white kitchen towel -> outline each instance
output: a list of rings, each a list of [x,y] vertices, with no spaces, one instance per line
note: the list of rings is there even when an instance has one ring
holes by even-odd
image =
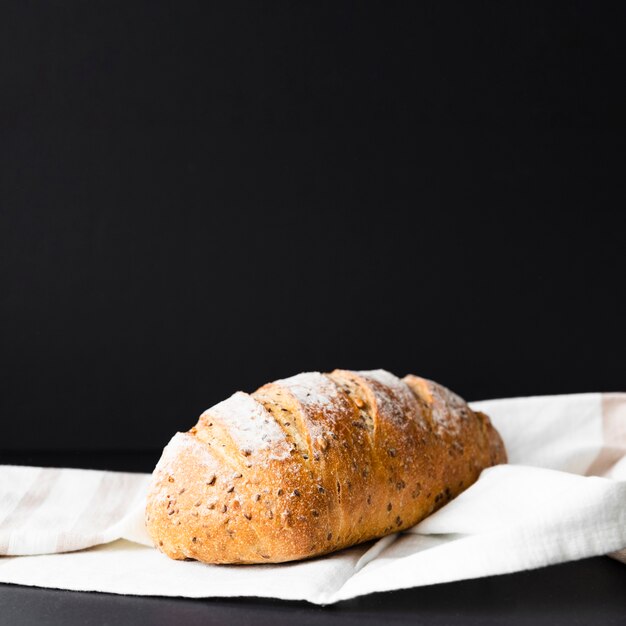
[[[369,593],[512,572],[607,553],[624,558],[626,543],[626,394],[588,394],[496,400],[472,403],[473,408],[487,412],[504,438],[511,464],[487,469],[473,486],[408,532],[313,560],[277,565],[237,566],[209,566],[195,562],[173,562],[153,548],[143,526],[143,509],[148,475],[82,470],[0,466],[0,555],[0,582],[68,589],[110,592],[124,594],[199,597],[260,596],[327,604]]]

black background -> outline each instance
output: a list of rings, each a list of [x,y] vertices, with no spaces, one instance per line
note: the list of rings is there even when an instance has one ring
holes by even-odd
[[[625,206],[624,7],[623,3],[397,2],[24,2],[2,2],[0,21],[0,367],[1,449],[160,449],[175,430],[190,428],[201,411],[238,389],[251,390],[269,380],[307,370],[384,367],[398,374],[413,372],[437,379],[471,400],[491,397],[624,389],[624,234],[621,218]]]

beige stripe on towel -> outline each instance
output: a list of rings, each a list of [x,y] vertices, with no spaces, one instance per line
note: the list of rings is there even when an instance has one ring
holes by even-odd
[[[105,532],[125,517],[139,490],[143,485],[134,475],[125,473],[108,473],[103,475],[98,487],[87,501],[81,514],[68,530],[60,532],[57,539],[56,552],[64,552],[76,550],[85,547],[86,542],[90,545],[96,545],[112,540]]]
[[[622,459],[626,456],[626,393],[605,393],[602,397],[603,446],[600,452],[587,471],[587,475],[606,476],[611,469]]]
[[[26,491],[21,497],[15,508],[2,521],[2,533],[0,536],[0,555],[8,553],[12,534],[33,517],[38,509],[44,505],[54,486],[61,479],[62,470],[52,468],[50,469],[40,469],[35,478]]]

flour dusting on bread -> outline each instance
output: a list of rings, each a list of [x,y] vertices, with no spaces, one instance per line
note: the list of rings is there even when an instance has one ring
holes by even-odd
[[[287,388],[296,398],[300,402],[305,405],[314,405],[321,408],[328,407],[332,407],[339,394],[338,390],[335,384],[322,374],[318,372],[307,372],[298,374],[289,378],[276,380],[275,384]]]
[[[233,440],[245,453],[257,455],[262,452],[266,453],[272,459],[283,459],[289,456],[290,448],[283,432],[272,416],[261,403],[246,393],[240,391],[204,412],[203,417],[209,416],[214,419],[219,420],[227,427]]]

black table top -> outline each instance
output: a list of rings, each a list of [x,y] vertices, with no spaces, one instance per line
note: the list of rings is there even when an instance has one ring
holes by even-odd
[[[32,588],[15,585],[0,585],[0,624],[10,626],[61,624],[66,626],[100,624],[133,625],[178,623],[187,625],[202,624],[272,625],[377,624],[388,622],[395,624],[552,624],[626,624],[626,566],[607,557],[598,557],[526,572],[371,595],[325,607],[318,607],[307,603],[259,599],[195,599],[138,597]],[[155,452],[100,453],[0,453],[0,463],[7,463],[140,471],[150,471],[159,455]]]

